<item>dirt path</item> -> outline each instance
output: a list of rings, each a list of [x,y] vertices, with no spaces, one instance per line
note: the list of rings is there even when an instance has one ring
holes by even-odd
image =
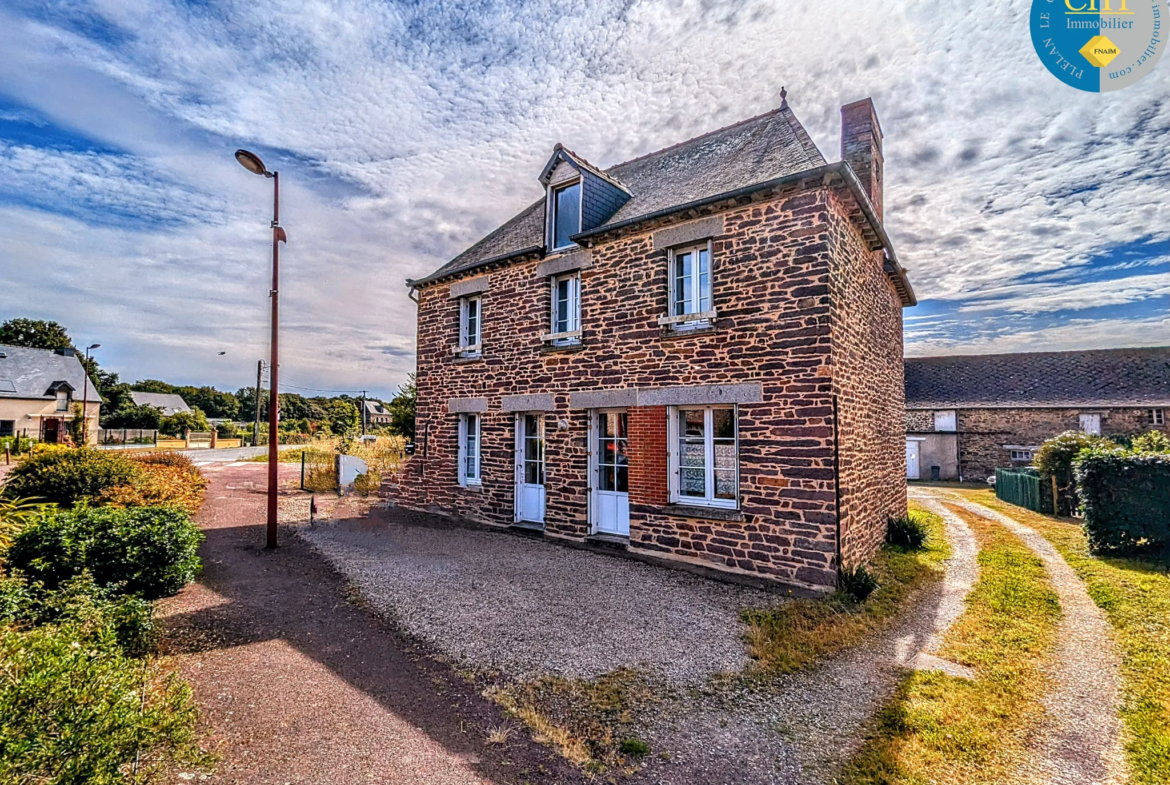
[[[742,691],[693,697],[667,707],[650,734],[653,748],[670,750],[670,760],[648,769],[641,780],[656,785],[683,785],[690,783],[741,785],[828,785],[838,769],[862,745],[866,724],[893,694],[905,668],[940,669],[953,673],[958,666],[933,656],[942,635],[963,612],[965,599],[977,579],[977,545],[973,533],[959,517],[928,500],[928,505],[943,517],[952,551],[944,580],[913,599],[909,612],[893,627],[814,670],[783,677],[777,685],[762,691]]]
[[[1060,600],[1062,611],[1055,669],[1052,675],[1056,688],[1044,701],[1052,722],[1035,754],[1040,781],[1048,785],[1113,785],[1127,781],[1122,742],[1122,727],[1118,714],[1120,661],[1116,652],[1109,623],[1089,596],[1084,585],[1052,545],[1039,533],[1008,516],[955,494],[931,490],[930,495],[999,523],[1021,539],[1044,563]]]
[[[504,746],[486,743],[487,730],[510,724],[497,709],[451,669],[401,637],[362,608],[347,602],[346,584],[300,541],[285,531],[278,551],[263,550],[265,468],[261,463],[204,469],[211,482],[207,503],[197,519],[208,537],[201,549],[205,567],[200,581],[160,605],[168,648],[183,674],[191,680],[214,749],[223,758],[211,782],[316,785],[371,783],[567,783],[583,781],[577,770],[518,732]],[[283,471],[290,479],[298,469],[288,465]]]

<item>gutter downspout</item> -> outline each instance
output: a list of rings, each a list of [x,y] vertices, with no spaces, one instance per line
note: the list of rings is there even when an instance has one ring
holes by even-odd
[[[839,578],[843,569],[842,558],[842,528],[841,505],[839,436],[839,398],[835,393],[832,400],[833,416],[833,457],[836,527],[836,536],[835,553],[837,564],[837,572]]]

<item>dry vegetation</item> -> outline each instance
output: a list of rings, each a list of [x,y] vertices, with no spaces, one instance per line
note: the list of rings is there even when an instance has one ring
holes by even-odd
[[[942,563],[950,554],[941,518],[915,508],[912,513],[927,526],[929,533],[923,549],[917,551],[888,545],[880,551],[869,568],[878,580],[879,588],[864,602],[858,603],[839,593],[820,599],[798,599],[770,609],[744,611],[749,650],[760,675],[778,675],[808,668],[830,655],[860,642],[868,635],[892,621],[906,606],[907,599],[917,590],[942,578],[944,571]]]

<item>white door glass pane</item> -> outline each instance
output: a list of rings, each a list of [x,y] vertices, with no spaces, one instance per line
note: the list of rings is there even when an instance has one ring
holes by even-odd
[[[692,312],[691,303],[691,292],[693,276],[691,252],[675,255],[675,279],[674,283],[675,301],[675,315],[681,315]]]
[[[542,423],[542,418],[535,415],[524,415],[524,467],[525,483],[532,485],[544,485],[544,449]]]
[[[698,301],[696,305],[695,312],[706,312],[711,310],[710,305],[711,300],[710,289],[710,274],[709,253],[705,248],[698,252],[699,261],[698,280]]]

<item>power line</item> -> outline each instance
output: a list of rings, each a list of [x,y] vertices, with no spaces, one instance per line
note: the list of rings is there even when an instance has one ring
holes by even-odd
[[[362,390],[332,390],[299,386],[285,383],[281,383],[280,386],[283,389],[293,389],[305,391],[344,394],[355,394],[365,392]]]

